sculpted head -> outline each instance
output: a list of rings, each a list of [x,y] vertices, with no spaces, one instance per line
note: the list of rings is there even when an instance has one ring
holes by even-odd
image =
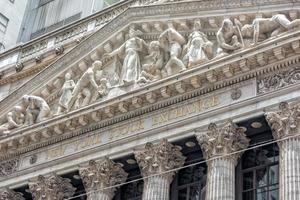
[[[254,31],[254,29],[252,25],[248,24],[244,25],[241,29],[242,35],[247,38],[249,38],[253,37]]]
[[[155,52],[159,51],[160,45],[158,41],[151,41],[149,45],[149,51],[151,52]]]
[[[137,32],[132,25],[129,29],[129,38],[133,38],[137,36]]]
[[[100,60],[96,60],[92,65],[93,68],[97,69],[101,69],[103,65],[103,64]]]
[[[194,22],[194,28],[193,26],[194,31],[199,31],[201,28],[201,23],[200,19],[196,19]]]
[[[70,80],[71,78],[71,74],[70,73],[66,73],[65,76],[65,80]]]
[[[24,95],[22,98],[22,101],[26,106],[29,102],[30,96],[28,95]]]
[[[224,19],[222,23],[222,29],[226,32],[228,32],[232,30],[233,29],[233,25],[232,21],[228,18],[226,19]]]
[[[23,112],[23,108],[20,106],[14,106],[14,109],[13,110],[17,113],[22,113]]]

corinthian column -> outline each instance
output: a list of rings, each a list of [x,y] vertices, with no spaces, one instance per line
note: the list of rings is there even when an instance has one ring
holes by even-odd
[[[238,158],[240,157],[241,153],[232,154],[235,152],[244,149],[248,146],[249,142],[244,133],[245,129],[238,127],[233,122],[229,122],[219,129],[216,124],[212,123],[210,124],[206,133],[197,133],[196,136],[205,158],[207,160],[208,170],[206,188],[206,200],[235,200],[235,167],[237,163]]]
[[[140,168],[142,174],[145,178],[144,183],[143,200],[169,200],[169,193],[170,185],[172,181],[175,171],[164,173],[177,168],[183,166],[185,158],[180,151],[181,148],[173,145],[164,139],[158,145],[154,145],[151,143],[147,143],[144,149],[135,151],[135,156]]]
[[[114,162],[106,157],[102,161],[98,162],[91,160],[88,165],[88,166],[80,168],[80,175],[83,181],[83,183],[87,193],[87,200],[109,200],[113,199],[117,187],[112,187],[125,182],[128,174],[123,170],[121,165]]]
[[[292,106],[285,102],[281,102],[279,106],[279,110],[276,112],[272,112],[266,113],[266,118],[272,130],[273,135],[276,140],[280,140],[278,143],[280,151],[280,157],[279,161],[280,171],[280,187],[279,185],[280,200],[293,200],[300,199],[300,136],[299,138],[300,130],[300,104]]]
[[[75,192],[76,188],[74,188],[70,182],[70,179],[64,178],[61,177],[55,174],[46,177],[41,175],[34,179],[29,182],[29,192],[31,193],[34,200],[64,200],[69,198],[73,196]]]
[[[1,189],[0,190],[0,200],[25,200],[25,198],[24,198],[22,193],[16,192],[7,188],[3,188]]]

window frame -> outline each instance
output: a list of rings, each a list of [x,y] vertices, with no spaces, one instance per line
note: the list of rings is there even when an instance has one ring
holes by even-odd
[[[0,26],[3,26],[4,27],[4,31],[1,30],[1,27],[0,30],[1,33],[6,33],[8,27],[9,21],[9,20],[6,16],[1,13],[0,14],[0,18],[4,18],[2,19],[6,20],[6,24],[2,23],[2,20],[0,20]]]

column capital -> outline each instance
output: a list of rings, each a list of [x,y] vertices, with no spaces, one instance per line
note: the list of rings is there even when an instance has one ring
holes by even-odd
[[[144,177],[157,174],[183,166],[185,159],[181,152],[181,148],[170,143],[165,139],[162,139],[159,144],[154,145],[153,143],[148,143],[146,144],[144,149],[136,150],[134,153],[138,163],[141,170],[141,172]],[[171,180],[172,178],[175,173],[174,172],[166,174]]]
[[[24,198],[22,193],[16,192],[10,189],[6,188],[1,188],[0,191],[0,200],[25,200],[25,198]]]
[[[297,105],[292,105],[286,102],[282,102],[279,104],[279,108],[277,111],[271,112],[267,112],[265,115],[266,119],[272,130],[273,135],[275,139],[281,139],[292,135],[299,134],[299,130],[300,126],[299,127],[300,117],[300,103],[296,104]]]
[[[231,121],[229,121],[224,125],[218,128],[216,124],[214,123],[209,124],[208,131],[204,133],[202,132],[197,133],[196,136],[200,146],[203,152],[205,159],[209,159],[217,156],[221,156],[225,155],[247,148],[249,144],[249,139],[246,137],[244,128],[239,127]],[[241,154],[235,154],[231,157],[236,160]]]
[[[79,171],[85,188],[87,192],[97,191],[98,192],[103,192],[110,197],[113,198],[116,188],[114,188],[102,190],[101,189],[113,186],[119,184],[124,183],[126,180],[128,175],[123,169],[121,165],[121,164],[116,163],[109,159],[110,158],[105,157],[104,159],[98,162],[97,162],[93,160],[90,161],[87,166],[83,167],[81,167]]]
[[[60,200],[67,199],[73,196],[75,192],[76,188],[75,189],[71,183],[70,184],[70,179],[64,178],[61,177],[55,174],[51,174],[50,176],[43,176],[41,175],[36,178],[29,181],[29,191],[30,191],[32,195],[34,200]]]

